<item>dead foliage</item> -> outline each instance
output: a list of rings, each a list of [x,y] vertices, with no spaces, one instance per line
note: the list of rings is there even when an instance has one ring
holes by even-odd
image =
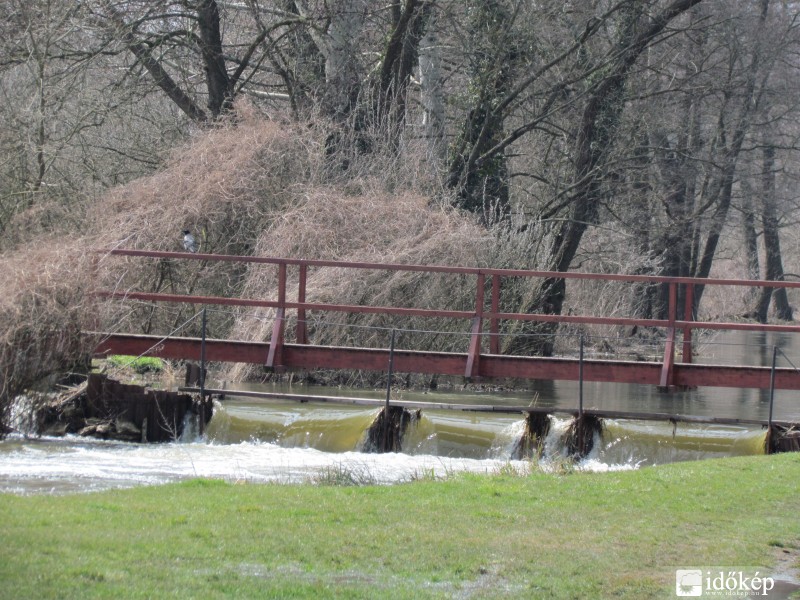
[[[370,194],[352,196],[333,188],[316,188],[308,191],[296,205],[286,211],[260,236],[255,255],[399,264],[484,266],[495,238],[483,228],[454,211],[433,206],[428,199],[413,193],[393,194],[381,192],[376,184]],[[411,271],[382,272],[365,269],[347,269],[326,268],[309,270],[307,285],[307,301],[319,303],[422,308],[474,311],[475,293],[475,276],[425,274]],[[390,318],[385,315],[352,315],[316,311],[307,314],[309,337],[317,344],[387,347],[390,328],[398,328],[397,347],[408,345],[436,350],[465,351],[468,344],[469,320],[432,320],[421,317]],[[232,334],[237,339],[268,340],[272,329],[274,310],[241,310]],[[251,265],[242,295],[249,298],[276,298],[277,268],[269,265]],[[298,271],[290,268],[286,292],[290,299],[297,293]],[[254,374],[253,368],[242,365],[232,371],[232,377],[239,378]],[[287,333],[290,340],[296,324],[296,314],[290,314]]]
[[[367,431],[362,450],[369,453],[377,453],[398,452],[402,451],[402,439],[409,425],[418,421],[422,411],[412,412],[400,406],[389,406],[387,414],[387,408],[382,408]]]
[[[527,237],[487,231],[470,216],[448,208],[423,149],[410,142],[390,152],[375,151],[347,157],[346,164],[325,158],[329,128],[322,121],[313,124],[265,119],[243,104],[232,119],[200,133],[175,153],[159,171],[113,190],[77,212],[83,235],[71,246],[33,230],[39,241],[4,258],[8,291],[2,299],[4,321],[16,324],[4,332],[2,396],[7,398],[37,378],[82,354],[86,342],[77,335],[87,317],[94,320],[90,329],[184,335],[199,335],[200,319],[189,320],[200,308],[192,305],[110,301],[95,304],[85,295],[89,288],[112,290],[274,299],[277,273],[274,267],[214,262],[143,259],[91,254],[93,249],[122,247],[152,250],[181,250],[182,231],[189,228],[200,242],[200,253],[314,258],[385,263],[534,267],[517,258],[532,255]],[[307,296],[309,301],[465,310],[474,310],[475,277],[361,270],[313,269],[309,275]],[[470,324],[465,320],[432,323],[424,318],[395,319],[374,315],[358,317],[318,312],[310,314],[309,334],[316,343],[386,347],[390,328],[419,331],[398,336],[397,345],[465,352]],[[274,316],[270,311],[210,310],[208,336],[268,340]],[[21,215],[33,222],[62,218],[55,212]],[[291,272],[289,286],[297,283],[297,272]]]
[[[524,431],[511,453],[511,458],[517,460],[537,457],[541,457],[543,452],[546,438],[551,428],[552,422],[550,415],[545,413],[529,412],[526,417]]]
[[[320,176],[324,153],[315,131],[297,124],[262,119],[245,105],[233,118],[197,135],[190,143],[175,151],[164,167],[152,175],[112,190],[88,211],[89,227],[98,234],[98,245],[107,248],[118,247],[182,252],[183,229],[189,229],[199,242],[201,253],[251,255],[260,235],[283,210],[294,202],[297,195]],[[103,287],[122,292],[129,290],[182,294],[238,296],[243,284],[244,266],[230,263],[139,259],[108,257],[103,260]],[[170,307],[128,303],[129,314],[115,314],[114,324],[149,333],[169,333],[198,309],[184,304]],[[223,336],[232,325],[232,315],[210,314],[210,332]],[[198,334],[199,320],[181,333],[185,335]]]
[[[596,416],[584,414],[574,418],[570,423],[563,435],[562,440],[567,451],[567,456],[580,459],[586,457],[593,448],[595,435],[601,435],[603,430],[603,424],[602,419]]]
[[[34,385],[47,375],[70,369],[76,362],[84,360],[91,346],[91,340],[81,334],[91,313],[87,292],[90,287],[90,260],[80,245],[46,237],[0,257],[0,329],[0,423],[6,423],[12,400],[24,390]]]

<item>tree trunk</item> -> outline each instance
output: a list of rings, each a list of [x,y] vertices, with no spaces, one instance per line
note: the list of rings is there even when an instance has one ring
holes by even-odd
[[[111,4],[110,0],[105,0],[104,5],[117,35],[119,35],[129,50],[141,63],[149,73],[158,87],[192,120],[198,122],[204,122],[208,119],[206,114],[178,84],[152,55],[150,47],[137,40],[131,27],[126,23],[122,14]]]
[[[358,42],[364,23],[364,9],[363,0],[341,0],[335,9],[331,11],[324,54],[326,59],[325,68],[326,83],[325,106],[329,115],[337,122],[343,122],[351,116],[357,104],[363,78],[357,54]]]
[[[763,149],[763,171],[762,175],[763,197],[762,223],[764,231],[764,237],[766,272],[765,280],[782,281],[784,277],[779,232],[779,223],[776,204],[775,191],[774,157],[775,153],[774,146],[766,144]],[[770,301],[774,298],[776,313],[779,319],[786,320],[793,320],[793,312],[789,303],[785,288],[774,288],[763,287],[755,312],[759,322],[766,323]]]
[[[505,115],[494,108],[509,93],[513,82],[512,74],[519,56],[509,37],[509,30],[512,20],[506,8],[496,0],[487,2],[478,2],[473,11],[472,28],[476,33],[476,54],[482,58],[471,75],[472,86],[478,90],[474,104],[467,114],[461,133],[453,147],[447,185],[457,193],[456,206],[478,215],[481,222],[487,226],[505,221],[510,213],[508,171],[507,159],[504,150],[480,159],[502,139],[504,134]]]
[[[425,31],[432,6],[431,2],[424,0],[406,0],[405,5],[401,11],[396,11],[393,31],[386,47],[379,80],[379,90],[376,109],[376,121],[388,130],[389,138],[396,147],[405,120],[407,87],[414,69],[417,66],[420,42]]]
[[[442,56],[437,32],[433,24],[429,24],[420,43],[419,56],[420,95],[423,109],[422,124],[431,157],[437,162],[444,158],[445,144],[445,119],[444,88],[441,67]]]
[[[218,117],[225,111],[231,109],[233,92],[227,71],[223,52],[219,10],[215,0],[201,0],[197,8],[200,47],[206,78],[208,93],[208,108],[214,118]]]

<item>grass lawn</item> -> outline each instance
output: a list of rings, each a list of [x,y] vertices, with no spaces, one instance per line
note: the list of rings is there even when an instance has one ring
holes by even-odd
[[[789,559],[795,567],[800,553],[800,453],[664,465],[630,472],[473,476],[455,476],[446,481],[421,481],[393,486],[233,485],[217,481],[198,480],[181,484],[79,495],[19,497],[0,494],[0,598],[583,598],[674,598],[676,568],[711,566],[774,566]]]

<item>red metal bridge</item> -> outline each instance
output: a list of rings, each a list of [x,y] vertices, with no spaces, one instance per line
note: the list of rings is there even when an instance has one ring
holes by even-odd
[[[203,349],[207,361],[253,363],[278,371],[296,369],[344,369],[386,371],[391,349],[317,345],[307,334],[307,316],[314,311],[354,314],[370,313],[398,317],[423,317],[431,319],[464,319],[466,339],[464,352],[439,352],[401,347],[392,351],[394,372],[462,376],[472,380],[509,378],[533,380],[573,380],[649,384],[663,388],[711,386],[800,390],[800,373],[795,368],[699,364],[693,362],[693,334],[696,330],[781,332],[794,335],[800,334],[800,325],[697,321],[691,317],[696,286],[735,288],[799,288],[800,282],[704,279],[586,273],[562,273],[522,270],[367,263],[116,249],[105,252],[107,257],[133,257],[143,260],[197,261],[271,265],[277,270],[277,284],[273,298],[240,298],[144,292],[99,290],[98,297],[153,303],[185,303],[204,306],[274,308],[274,319],[269,342],[115,333],[101,333],[96,355],[118,354],[159,356],[164,358],[199,360]],[[474,283],[474,310],[453,310],[412,307],[333,304],[307,301],[306,292],[309,270],[332,269],[344,270],[405,271],[473,279]],[[630,285],[666,286],[668,304],[667,319],[501,312],[500,308],[504,282],[512,278],[614,281]],[[509,321],[655,328],[663,331],[663,353],[659,360],[618,360],[508,355],[500,352],[501,323]],[[286,339],[286,323],[293,310],[296,321],[293,339]],[[298,288],[289,290],[287,283],[289,272]]]

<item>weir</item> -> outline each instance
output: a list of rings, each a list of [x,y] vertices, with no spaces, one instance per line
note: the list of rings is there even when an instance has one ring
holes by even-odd
[[[673,427],[673,439],[678,424],[734,426],[758,426],[771,433],[762,444],[767,453],[800,450],[800,437],[797,422],[769,420],[635,412],[584,408],[581,414],[577,408],[540,407],[519,405],[467,404],[402,400],[392,400],[390,405],[392,426],[388,437],[384,428],[385,400],[357,397],[270,392],[216,388],[206,388],[204,392],[222,403],[228,396],[267,400],[287,400],[303,404],[323,404],[383,408],[368,429],[368,440],[362,449],[369,452],[397,452],[403,450],[403,436],[410,421],[419,421],[424,411],[453,411],[485,414],[522,415],[525,425],[510,452],[510,458],[527,458],[541,455],[545,440],[550,432],[552,415],[569,419],[569,424],[562,437],[567,455],[582,459],[592,451],[596,436],[602,433],[605,421],[667,422]],[[178,391],[198,395],[201,389],[195,387],[181,387]]]
[[[94,355],[123,354],[215,362],[235,362],[262,365],[267,372],[324,369],[411,373],[461,377],[473,383],[504,379],[528,381],[552,380],[587,382],[608,382],[647,385],[666,391],[703,387],[716,387],[770,390],[770,410],[768,419],[683,414],[679,411],[631,411],[584,409],[581,391],[577,410],[548,407],[440,404],[419,402],[395,402],[335,397],[280,397],[297,401],[385,406],[386,411],[400,410],[396,425],[379,427],[400,436],[408,420],[403,411],[452,410],[524,414],[530,426],[534,415],[567,415],[576,419],[570,453],[582,455],[605,419],[625,419],[724,425],[746,424],[765,427],[770,433],[767,445],[771,451],[792,447],[797,423],[774,417],[771,400],[776,390],[800,390],[800,371],[783,355],[788,367],[776,365],[780,349],[774,346],[772,366],[701,364],[693,362],[696,330],[756,332],[774,332],[798,337],[800,326],[754,323],[698,321],[693,300],[695,286],[713,287],[778,288],[800,288],[800,282],[703,279],[583,273],[557,273],[520,270],[363,263],[115,249],[107,255],[162,260],[194,260],[266,265],[277,269],[276,298],[272,300],[108,290],[97,290],[96,297],[153,303],[271,309],[273,322],[269,341],[207,339],[204,326],[202,337],[185,337],[174,331],[164,336],[123,333],[86,332],[100,339]],[[306,294],[308,272],[311,268],[384,272],[412,271],[416,274],[475,278],[474,310],[401,306],[347,305],[307,301]],[[503,280],[551,280],[600,281],[631,285],[664,286],[669,302],[666,319],[645,319],[598,315],[525,314],[502,311]],[[422,318],[438,321],[465,321],[465,352],[443,352],[420,348],[380,348],[316,345],[308,327],[310,314],[385,315],[387,319]],[[512,324],[535,322],[575,328],[590,327],[644,328],[662,332],[663,346],[660,360],[638,357],[634,360],[583,357],[583,336],[580,356],[521,356],[501,353],[501,338],[514,335]],[[232,390],[217,390],[202,386],[182,389],[205,396],[230,394]],[[289,269],[296,269],[297,299],[290,301],[287,286]],[[375,448],[396,449],[398,445],[387,438],[372,444]],[[294,341],[287,340],[287,323],[293,323]],[[679,308],[677,298],[685,298],[685,306]]]

